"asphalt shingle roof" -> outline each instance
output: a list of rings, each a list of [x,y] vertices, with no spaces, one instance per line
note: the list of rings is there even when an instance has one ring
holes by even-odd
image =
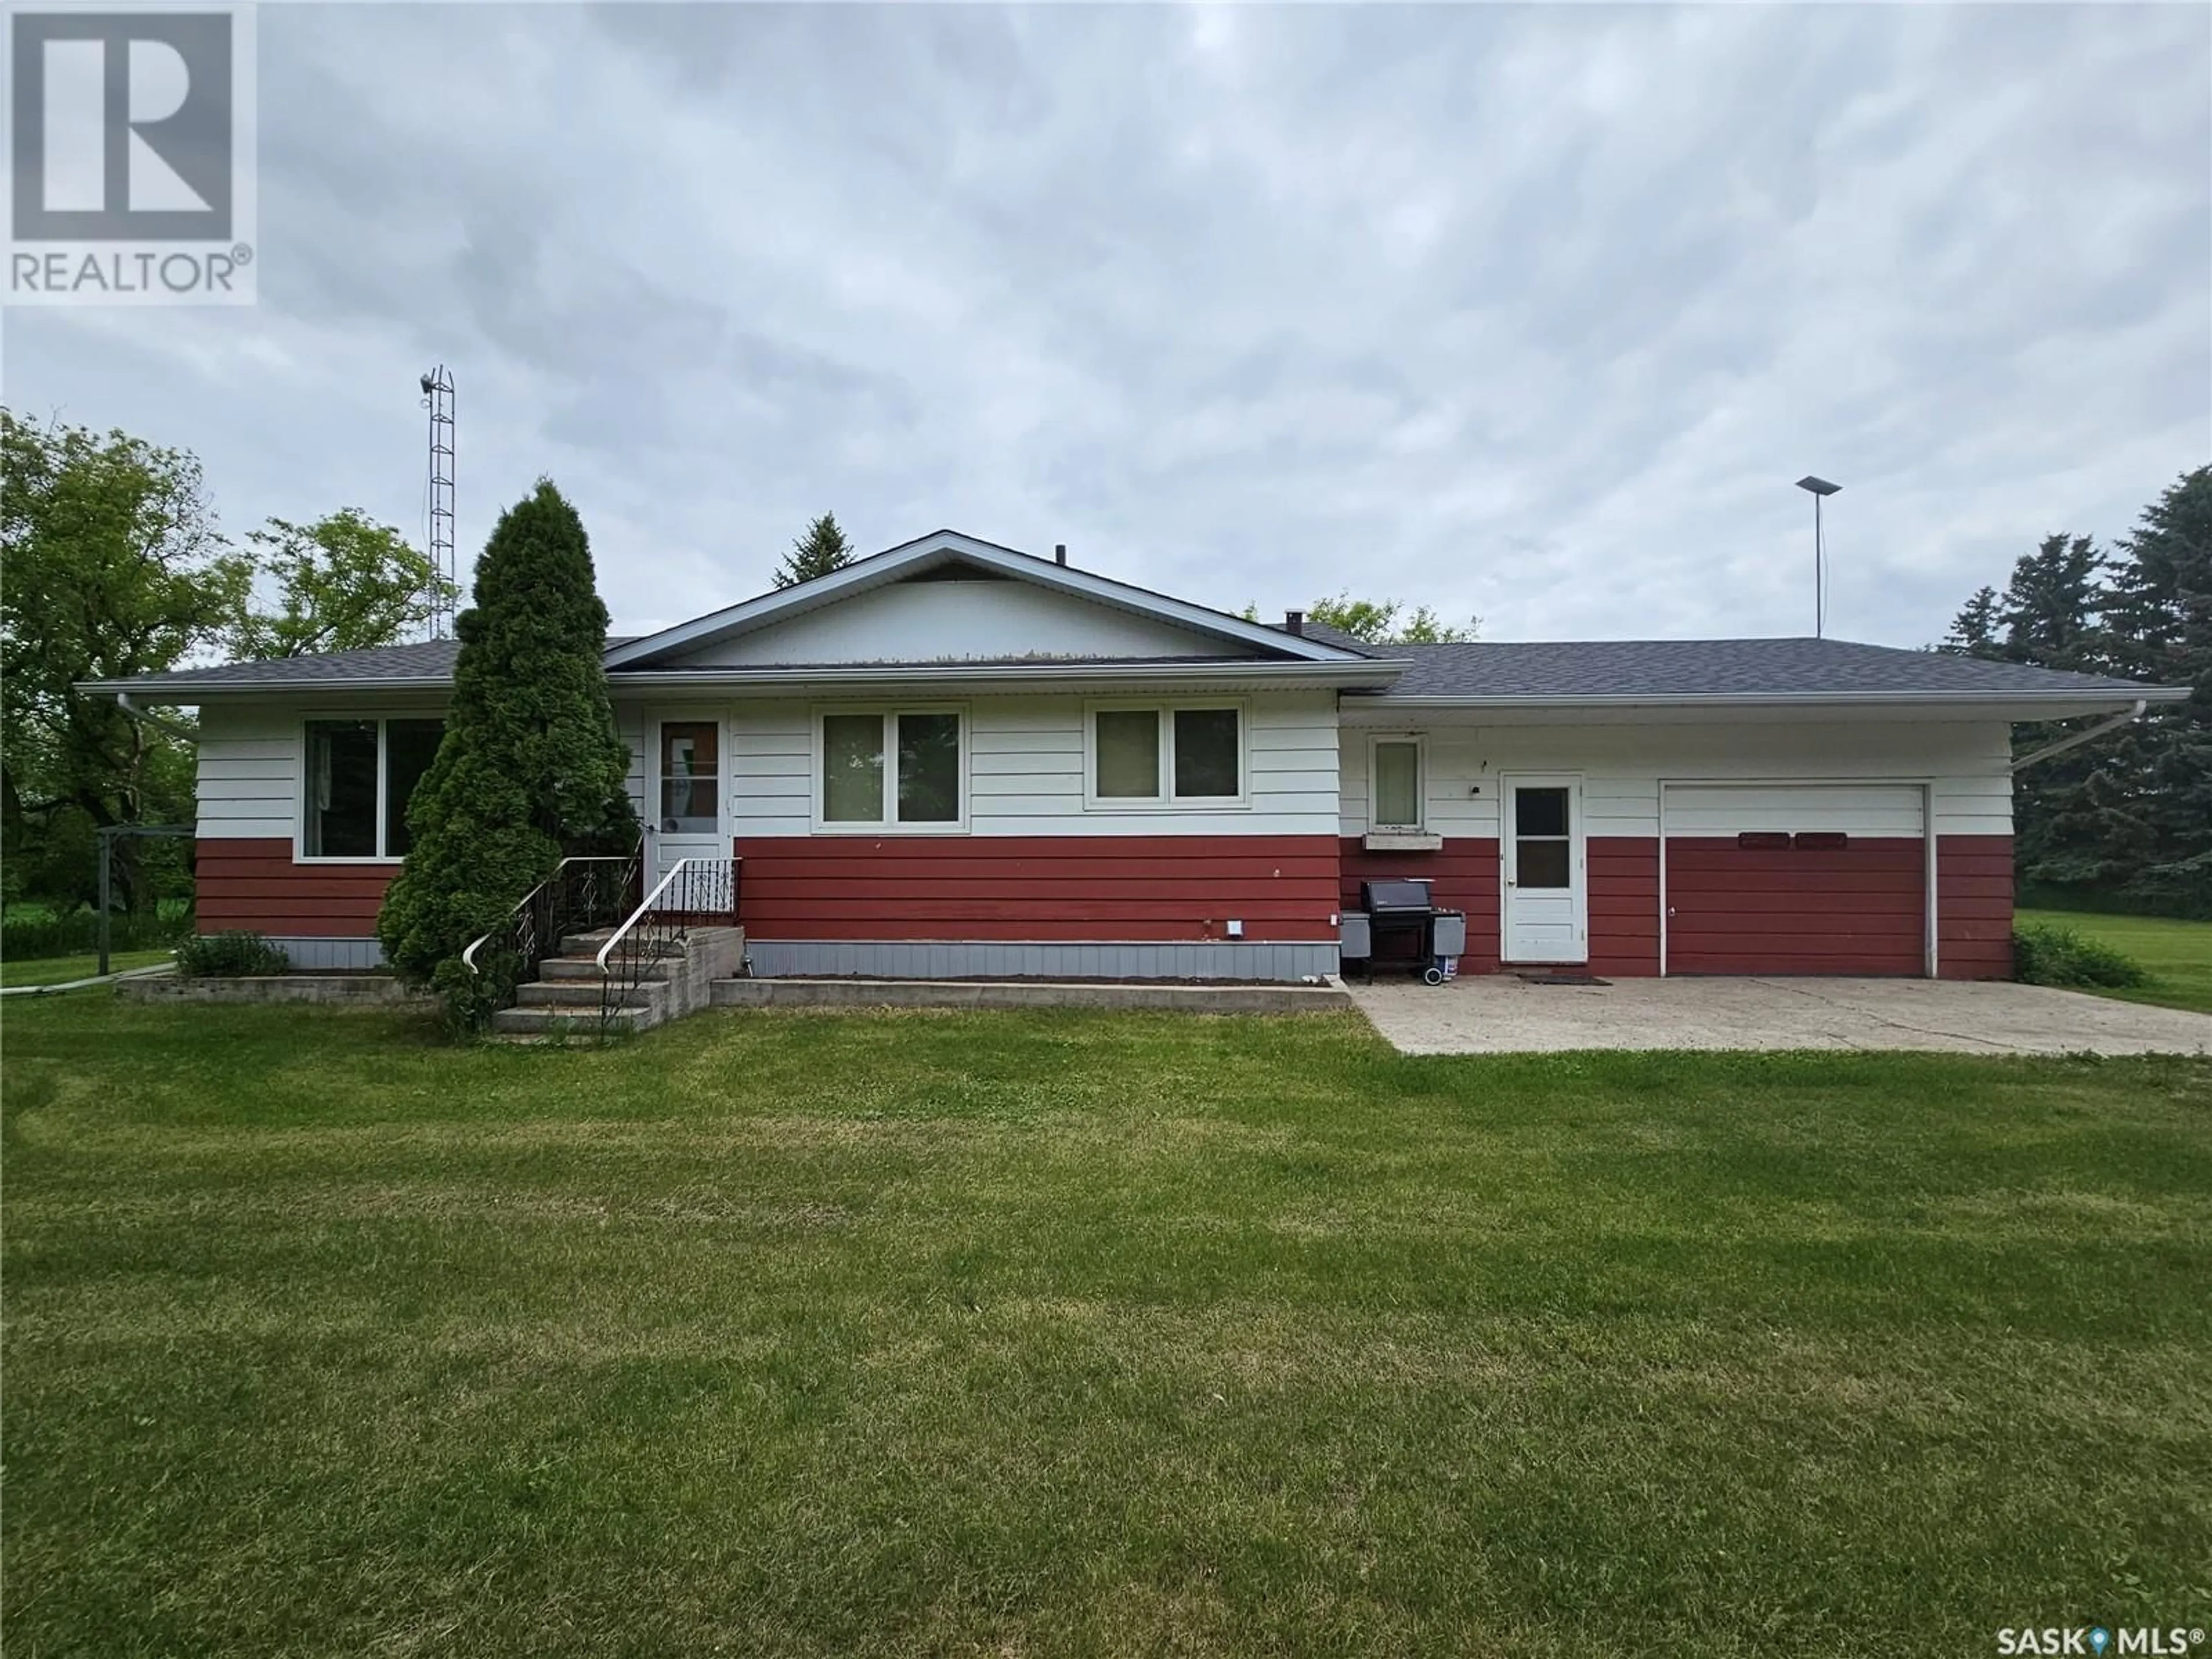
[[[1522,698],[1832,696],[2057,694],[2145,690],[2133,683],[1937,653],[1802,637],[1743,640],[1393,645],[1376,650],[1411,665],[1392,687],[1372,695],[1392,702],[1439,698]]]
[[[1308,623],[1308,635],[1407,667],[1389,689],[1346,693],[1392,702],[1603,698],[1732,696],[1978,696],[2139,693],[2154,689],[2109,678],[2072,674],[1937,653],[1805,638],[1691,641],[1364,645],[1334,630]],[[449,679],[459,646],[450,640],[210,667],[107,683],[116,690],[156,686],[186,690],[196,684],[245,690],[374,685]],[[653,670],[633,674],[641,683]]]

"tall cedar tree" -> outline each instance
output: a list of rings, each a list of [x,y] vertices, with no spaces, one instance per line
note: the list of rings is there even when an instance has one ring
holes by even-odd
[[[2142,802],[2137,821],[2140,861],[2129,873],[2129,890],[2142,898],[2174,904],[2195,915],[2212,915],[2212,465],[2186,473],[2143,512],[2136,531],[2122,538],[2105,612],[2115,670],[2132,677],[2193,690],[2187,702],[2157,707],[2121,735],[2113,768]]]
[[[824,513],[811,522],[805,535],[795,542],[774,575],[775,587],[782,589],[823,576],[853,562],[854,556],[851,544],[831,513]]]
[[[602,659],[609,616],[597,592],[586,533],[576,513],[550,482],[502,514],[475,568],[474,603],[456,622],[459,646],[444,742],[407,811],[413,844],[379,916],[379,935],[395,970],[410,983],[441,988],[458,1021],[472,1024],[487,1011],[477,982],[458,958],[470,941],[494,928],[566,853],[627,851],[638,837],[636,814],[624,787],[629,754],[617,733]]]

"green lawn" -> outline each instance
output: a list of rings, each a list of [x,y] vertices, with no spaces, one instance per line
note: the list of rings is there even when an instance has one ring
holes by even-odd
[[[2142,988],[2095,992],[2118,999],[2212,1013],[2212,922],[2161,919],[2117,915],[2024,909],[2017,913],[2016,921],[2042,923],[2067,928],[2123,951],[2137,961],[2153,975],[2152,982]]]
[[[1089,1013],[702,1016],[616,1050],[441,1049],[406,1015],[294,1008],[132,1007],[91,994],[9,1005],[4,1018],[6,1639],[10,1655],[1656,1654],[1697,1656],[1990,1653],[2004,1626],[2212,1624],[2212,1063],[1841,1055],[1400,1058],[1349,1014],[1257,1021]]]
[[[58,983],[95,975],[99,971],[98,957],[94,955],[10,959],[0,963],[0,985],[11,986]],[[110,972],[156,964],[169,960],[174,952],[167,949],[111,951]]]

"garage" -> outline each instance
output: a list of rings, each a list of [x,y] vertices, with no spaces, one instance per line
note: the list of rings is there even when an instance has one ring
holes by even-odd
[[[1919,975],[1926,971],[1927,886],[1926,793],[1919,784],[1778,784],[1747,782],[1666,783],[1662,787],[1663,972],[1681,975]]]

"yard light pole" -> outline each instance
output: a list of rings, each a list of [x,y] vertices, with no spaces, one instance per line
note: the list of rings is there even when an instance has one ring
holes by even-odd
[[[1815,565],[1816,639],[1825,637],[1825,580],[1821,514],[1823,499],[1838,492],[1841,486],[1810,474],[1797,481],[1796,487],[1813,494],[1815,504]]]

